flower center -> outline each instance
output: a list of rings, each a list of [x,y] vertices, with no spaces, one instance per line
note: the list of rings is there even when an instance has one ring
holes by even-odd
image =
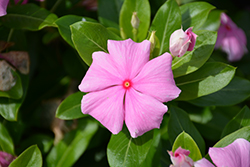
[[[231,27],[228,25],[226,25],[226,29],[229,30],[231,30]]]
[[[126,89],[130,88],[132,84],[130,80],[125,80],[123,83],[123,87]]]

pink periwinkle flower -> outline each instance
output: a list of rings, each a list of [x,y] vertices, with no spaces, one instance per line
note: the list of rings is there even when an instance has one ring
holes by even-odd
[[[181,57],[182,56],[187,52],[185,51],[192,51],[195,45],[197,36],[196,34],[192,32],[192,27],[190,27],[184,32],[182,29],[182,28],[175,31],[171,34],[170,39],[170,45],[169,49],[172,55],[175,56]]]
[[[89,114],[101,123],[110,131],[114,134],[118,134],[122,129],[124,120],[132,137],[135,138],[154,128],[159,128],[164,114],[169,109],[162,103],[165,102],[170,101],[178,97],[181,91],[175,84],[171,67],[172,61],[172,56],[168,53],[163,54],[163,55],[149,61],[151,43],[147,39],[140,43],[137,43],[129,39],[121,41],[108,40],[108,48],[109,54],[101,51],[95,52],[92,54],[93,61],[90,67],[78,88],[83,92],[90,92],[82,97],[81,109],[84,114]]]
[[[209,148],[209,154],[214,164],[218,167],[249,167],[250,165],[250,142],[247,141],[247,140],[240,138],[238,139],[237,139],[232,143],[225,147],[221,148]],[[200,160],[196,162],[195,163],[195,167],[214,167],[214,165],[204,158]]]
[[[7,12],[6,12],[9,1],[10,0],[0,0],[0,16],[3,16],[7,14]]]
[[[0,151],[0,167],[8,167],[11,162],[15,159],[15,156],[12,155],[2,151]]]
[[[170,165],[170,167],[192,167],[194,164],[193,160],[189,157],[187,156],[191,153],[190,152],[189,150],[182,149],[180,146],[174,153],[171,151],[168,152],[170,156],[171,160],[173,164],[174,165]]]
[[[246,36],[243,30],[237,27],[237,25],[224,13],[222,13],[221,16],[221,24],[218,31],[218,35],[217,40],[215,46],[215,48],[220,48],[225,52],[226,52],[228,56],[228,60],[231,61],[231,62],[240,60],[244,54],[248,52],[248,51],[246,47],[247,39],[246,41]]]

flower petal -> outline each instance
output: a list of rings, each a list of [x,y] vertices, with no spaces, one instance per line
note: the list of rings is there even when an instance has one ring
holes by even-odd
[[[163,118],[163,115],[168,111],[167,106],[166,106],[159,101],[152,97],[141,93],[132,88],[127,90],[125,97],[125,122],[132,137],[135,138],[145,133],[146,132],[155,128],[159,128]]]
[[[187,50],[188,51],[192,51],[195,45],[197,36],[196,34],[192,32],[193,27],[188,28],[185,32],[187,35],[188,33],[189,39],[190,41],[189,46]]]
[[[114,65],[109,54],[100,51],[98,52],[94,52],[92,56],[93,57],[93,61],[81,83],[79,86],[79,90],[83,92],[88,92],[101,90],[108,87],[115,85],[122,84],[122,78],[118,72],[117,68]]]
[[[132,80],[133,84],[133,88],[143,93],[151,96],[157,99],[162,102],[165,102],[170,101],[178,97],[181,91],[175,84],[171,67],[172,61],[172,57],[169,53],[165,53],[165,54],[154,59],[153,59],[146,64],[138,75]]]
[[[200,159],[202,160],[197,161],[194,163],[194,167],[215,167],[212,163],[205,158]]]
[[[149,61],[150,51],[150,47],[151,43],[147,40],[142,41],[141,43],[137,43],[131,40],[132,39],[128,39],[123,41],[118,41],[108,40],[108,50],[113,61],[116,65],[119,73],[123,76],[124,79],[131,79],[135,77],[145,64]]]
[[[238,167],[245,167],[250,166],[250,144],[247,140],[240,138],[241,139],[236,139],[234,142],[227,146],[223,148],[210,148],[209,150],[209,154],[211,158],[216,166]]]
[[[7,11],[6,13],[7,6],[9,2],[9,0],[1,0],[0,3],[0,16],[3,16],[7,14]]]
[[[81,109],[83,113],[84,114],[88,114],[95,118],[96,119],[110,131],[114,134],[118,134],[122,129],[124,120],[124,105],[123,105],[125,90],[120,86],[113,86],[115,87],[108,88],[100,91],[94,92],[89,93],[83,96],[81,103]]]

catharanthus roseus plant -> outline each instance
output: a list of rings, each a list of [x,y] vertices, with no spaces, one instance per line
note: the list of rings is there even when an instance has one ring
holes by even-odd
[[[250,117],[249,100],[250,94],[249,51],[249,4],[242,1],[224,0],[205,0],[201,1],[191,0],[49,0],[0,0],[0,167],[3,163],[13,167],[76,167],[80,166],[89,167],[95,166],[108,167],[125,167],[208,166],[248,166],[249,151]],[[225,58],[225,52],[228,56],[228,62]]]
[[[155,128],[159,128],[163,118],[163,115],[168,111],[167,106],[161,103],[170,101],[178,97],[181,90],[177,87],[176,87],[171,67],[172,61],[172,57],[168,52],[154,59],[149,61],[151,43],[146,40],[140,43],[135,43],[130,39],[123,41],[118,41],[108,40],[108,49],[109,53],[99,52],[93,52],[93,62],[78,88],[83,92],[90,92],[82,98],[81,109],[84,114],[89,114],[98,120],[114,134],[119,133],[122,129],[124,120],[133,138],[140,136],[146,132]]]

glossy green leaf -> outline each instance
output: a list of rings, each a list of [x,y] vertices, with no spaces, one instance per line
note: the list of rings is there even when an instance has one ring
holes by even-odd
[[[125,0],[122,6],[120,13],[119,23],[122,37],[126,39],[126,38],[130,38],[137,42],[138,41],[142,41],[145,39],[146,39],[149,26],[150,22],[150,5],[148,1],[149,0]],[[134,39],[133,32],[133,28],[131,24],[131,17],[132,19],[133,12],[136,12],[140,22],[139,23],[138,31],[136,37],[136,39]]]
[[[64,120],[68,120],[80,118],[86,116],[81,111],[81,100],[84,94],[86,93],[81,92],[77,92],[67,97],[59,106],[56,111],[56,117]]]
[[[228,85],[231,80],[233,77],[236,69],[233,67],[229,65],[223,63],[217,62],[207,62],[198,70],[192,73],[182,77],[176,78],[176,83],[177,85],[182,91],[179,97],[178,96],[178,100],[189,100],[193,99],[213,93],[221,89],[227,85]]]
[[[15,84],[10,90],[6,91],[0,91],[0,97],[6,97],[14,99],[19,99],[23,96],[23,92],[22,83],[21,79],[18,73],[14,71],[12,71],[13,76],[16,80],[16,82]]]
[[[84,119],[80,119],[82,120],[78,120],[78,127],[76,130],[72,131],[65,135],[64,140],[60,141],[57,145],[53,147],[51,151],[48,155],[46,160],[47,162],[47,166],[50,167],[69,167],[73,165],[79,158],[84,152],[86,150],[89,143],[91,139],[96,132],[98,128],[98,125],[96,121],[92,121]]]
[[[74,47],[73,40],[72,42],[71,36],[70,25],[71,25],[77,22],[81,21],[85,21],[96,22],[95,20],[90,18],[78,16],[72,15],[66,15],[56,20],[55,23],[58,27],[59,32],[62,37],[67,43],[73,47]]]
[[[0,121],[0,137],[1,135],[0,140],[0,150],[1,150],[5,152],[9,153],[13,155],[15,154],[14,151],[14,144],[12,139],[8,131]]]
[[[22,82],[23,94],[22,98],[18,99],[14,99],[1,97],[0,100],[0,115],[4,117],[6,119],[10,121],[16,121],[17,119],[18,112],[25,98],[27,91],[29,79],[29,76],[27,75],[21,75],[20,73],[21,80]]]
[[[182,132],[182,133],[178,135],[173,145],[172,150],[173,152],[180,147],[182,148],[190,151],[189,157],[194,161],[198,161],[198,160],[202,159],[202,156],[200,151],[196,143],[193,139],[188,133]]]
[[[152,24],[150,28],[151,31],[156,31],[156,35],[158,38],[160,42],[161,47],[160,48],[159,55],[160,55],[169,50],[169,40],[172,33],[176,30],[181,28],[181,13],[178,5],[175,0],[168,0],[163,4],[157,12],[153,20]]]
[[[81,57],[87,65],[90,65],[92,61],[92,53],[96,51],[102,51],[107,52],[107,40],[110,39],[118,40],[121,38],[109,30],[108,30],[100,24],[97,23],[85,22],[80,21],[70,26],[72,35],[72,40],[74,44],[76,49]]]
[[[169,110],[170,111],[170,115],[168,129],[169,139],[172,144],[174,143],[174,141],[178,135],[184,131],[190,135],[192,137],[199,147],[202,153],[206,152],[205,151],[205,143],[202,137],[199,132],[195,127],[191,121],[187,113],[183,110],[177,107],[173,106],[171,106]]]
[[[217,31],[220,25],[220,16],[222,12],[221,10],[212,10],[209,14],[207,19],[206,22],[198,29],[202,30]]]
[[[141,165],[144,161],[152,144],[153,135],[153,131],[148,132],[143,135],[136,138],[132,138],[126,128],[123,128],[123,129],[120,133],[116,135],[112,135],[108,145],[107,151],[108,161],[110,166],[113,167],[137,167]]]
[[[119,16],[122,5],[124,0],[98,0],[98,14],[99,18],[104,18],[105,20],[109,20],[113,22],[118,24],[119,22]]]
[[[193,27],[193,30],[197,30],[198,29],[204,24],[207,19],[208,15],[211,10],[215,8],[215,7],[206,2],[192,2],[181,6],[180,8],[182,16],[182,25],[184,29],[186,29],[190,27]]]
[[[227,86],[220,90],[216,92],[206,96],[200,97],[196,99],[189,101],[191,103],[198,106],[231,106],[239,103],[243,101],[249,97],[250,95],[250,81],[236,76],[232,80]]]
[[[230,144],[234,141],[239,138],[243,138],[249,141],[250,141],[250,126],[245,126],[247,127],[244,127],[226,136],[216,143],[213,147],[224,147]]]
[[[176,57],[173,59],[172,66],[173,73],[175,78],[178,77],[191,73],[199,69],[209,58],[214,49],[214,46],[216,42],[217,37],[217,33],[216,32],[208,31],[196,31],[195,33],[198,35],[195,46],[193,50],[194,51],[188,51],[181,57]]]
[[[21,29],[25,29],[29,30],[36,31],[48,26],[57,27],[54,23],[55,20],[57,20],[57,16],[55,14],[51,13],[45,9],[37,6],[38,5],[32,4],[27,4],[25,5],[17,5],[10,7],[8,7],[7,15],[1,17],[1,22],[6,26],[10,28]]]
[[[250,126],[250,110],[246,105],[231,121],[227,124],[223,131],[221,136],[223,137],[243,127]]]
[[[42,157],[41,153],[39,149],[36,145],[32,145],[34,146],[31,146],[27,149],[14,160],[9,166],[10,167],[22,167],[20,166],[25,167],[42,167]]]

